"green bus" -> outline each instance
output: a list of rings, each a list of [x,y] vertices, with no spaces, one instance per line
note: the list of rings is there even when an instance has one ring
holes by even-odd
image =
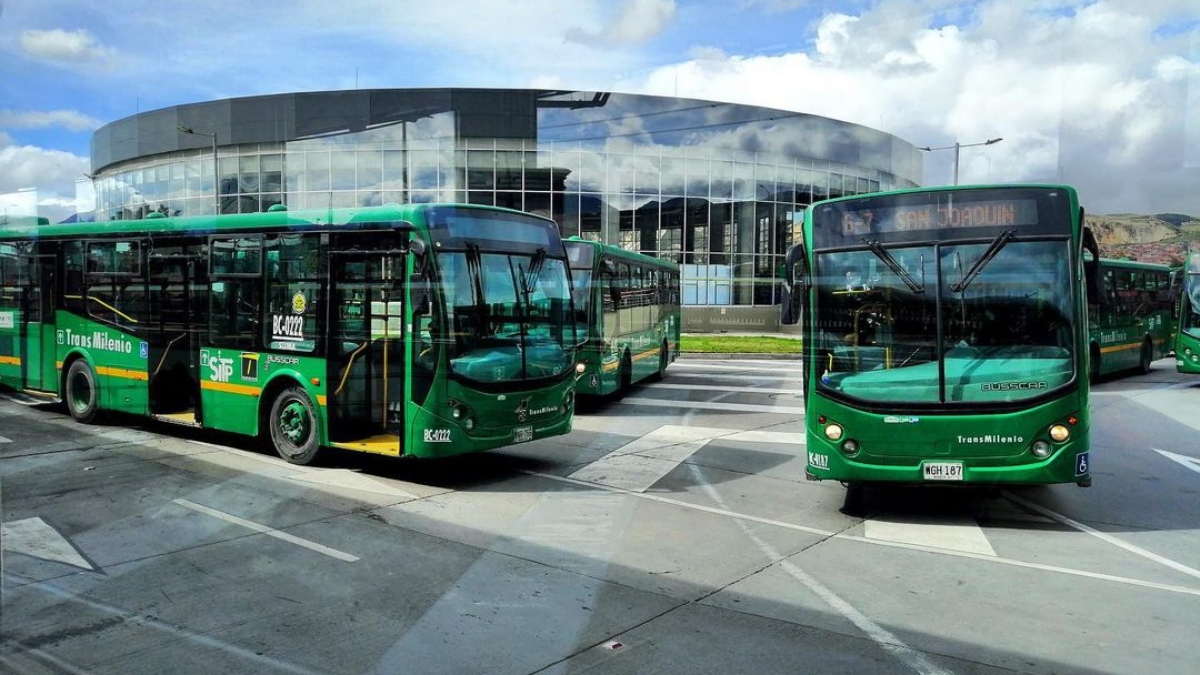
[[[880,481],[915,483],[1032,484],[1067,483],[1090,486],[1087,296],[1096,283],[1097,266],[1083,257],[1085,247],[1099,260],[1095,239],[1085,225],[1075,189],[1060,185],[993,185],[913,189],[833,199],[815,203],[806,210],[802,242],[787,251],[782,323],[802,323],[808,478],[859,484]]]
[[[633,384],[646,379],[661,379],[668,365],[677,358],[680,350],[681,317],[680,310],[680,273],[677,265],[665,260],[594,241],[571,237],[565,241],[574,288],[574,302],[580,332],[586,337],[578,358],[583,367],[576,391],[583,396],[623,395]]]
[[[61,400],[77,422],[90,423],[106,410],[145,416],[161,421],[261,437],[290,463],[309,464],[327,446],[392,456],[433,457],[475,452],[567,433],[572,427],[577,340],[566,255],[554,221],[507,209],[451,204],[416,204],[355,209],[265,213],[74,224],[11,223],[0,229],[0,385]]]
[[[1178,324],[1174,337],[1173,347],[1176,359],[1177,372],[1200,375],[1200,253],[1190,253],[1182,273],[1179,303],[1176,316]]]
[[[1172,269],[1165,265],[1101,258],[1099,268],[1099,295],[1089,298],[1088,311],[1090,376],[1092,380],[1115,373],[1132,371],[1142,374],[1149,373],[1152,362],[1165,357],[1170,350],[1174,323],[1171,293]]]

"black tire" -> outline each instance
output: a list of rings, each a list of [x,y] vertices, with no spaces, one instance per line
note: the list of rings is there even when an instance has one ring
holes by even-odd
[[[95,375],[90,365],[83,358],[73,361],[66,374],[64,390],[64,398],[68,411],[74,420],[83,424],[91,424],[97,421],[100,412],[98,392]]]
[[[621,364],[618,375],[618,383],[616,391],[614,393],[614,398],[618,400],[622,399],[632,387],[632,363],[629,351],[625,351],[622,356]]]
[[[312,464],[316,459],[321,448],[318,441],[317,422],[314,407],[309,397],[303,389],[293,386],[282,391],[274,400],[267,421],[270,441],[276,452],[289,463],[304,465]]]
[[[655,382],[662,381],[669,363],[669,345],[665,340],[661,345],[660,351],[659,366],[657,371],[651,376],[651,380]]]
[[[1147,374],[1150,372],[1153,359],[1153,345],[1148,337],[1142,344],[1139,364],[1138,369],[1139,374]]]

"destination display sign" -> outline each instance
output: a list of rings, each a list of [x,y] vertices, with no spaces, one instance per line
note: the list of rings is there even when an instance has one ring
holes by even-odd
[[[874,240],[880,243],[923,242],[942,240],[990,239],[1009,229],[1017,236],[1070,236],[1075,225],[1073,192],[1067,188],[1055,186],[1002,186],[998,187],[895,192],[836,200],[815,205],[810,209],[812,246],[814,250],[830,247],[858,246]]]
[[[865,205],[861,207],[842,210],[839,224],[844,237],[863,234],[951,228],[1004,227],[1018,227],[1038,224],[1038,205],[1035,199],[1005,199],[1001,200],[975,201],[959,204],[948,202],[918,204],[888,207]]]

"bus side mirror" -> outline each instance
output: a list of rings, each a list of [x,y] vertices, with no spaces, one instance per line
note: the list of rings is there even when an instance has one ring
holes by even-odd
[[[807,276],[805,250],[802,244],[798,244],[789,249],[786,255],[784,272],[785,276],[782,292],[782,301],[780,323],[786,325],[794,325],[800,321],[803,301],[807,291]]]
[[[429,289],[429,284],[423,275],[419,274],[413,274],[409,278],[410,293],[413,305],[413,310],[414,314],[419,315],[427,314],[430,310]]]

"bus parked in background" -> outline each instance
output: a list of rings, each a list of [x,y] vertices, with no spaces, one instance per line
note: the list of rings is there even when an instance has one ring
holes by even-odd
[[[1098,259],[1094,238],[1086,227],[1075,190],[1062,185],[999,185],[916,189],[842,198],[815,203],[806,211],[803,241],[788,252],[782,323],[802,322],[808,478],[858,484],[875,481],[1089,485],[1088,343],[1084,278],[1095,280],[1095,265],[1083,259],[1085,246]]]
[[[1200,374],[1200,253],[1190,253],[1185,266],[1180,272],[1182,278],[1176,317],[1178,323],[1174,338],[1173,348],[1175,352],[1177,371],[1181,373]]]
[[[565,251],[555,222],[515,211],[464,205],[411,205],[405,206],[129,221],[5,227],[0,235],[0,385],[63,400],[74,419],[88,424],[104,411],[118,411],[190,426],[263,437],[287,461],[306,465],[326,446],[396,456],[432,457],[480,451],[569,432],[572,424],[576,337]]]
[[[650,378],[661,378],[667,367],[679,355],[681,325],[680,302],[680,274],[678,266],[671,262],[593,241],[572,237],[564,242],[569,260],[574,288],[574,302],[581,333],[587,335],[579,357],[584,369],[577,385],[577,394],[592,396],[625,393],[634,383]]]
[[[1149,372],[1152,362],[1165,357],[1171,348],[1171,338],[1174,330],[1173,309],[1171,299],[1172,269],[1165,265],[1101,258],[1099,269],[1099,296],[1089,299],[1088,309],[1090,376],[1092,380],[1115,373],[1130,371],[1143,374]]]

